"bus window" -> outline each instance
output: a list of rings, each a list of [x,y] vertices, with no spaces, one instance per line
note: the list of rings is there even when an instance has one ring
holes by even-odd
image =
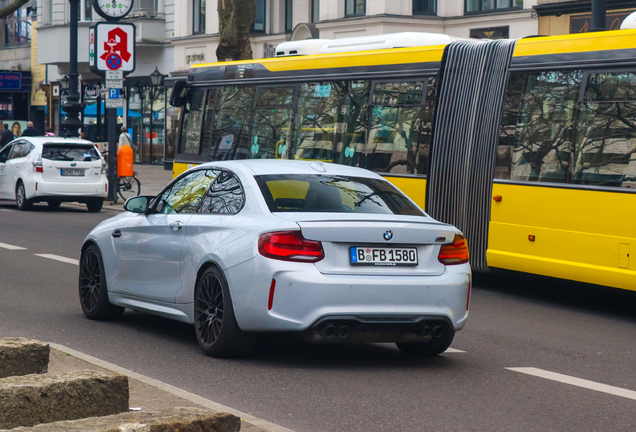
[[[406,82],[377,82],[373,91],[369,135],[369,140],[367,146],[366,168],[375,171],[389,173],[412,174],[417,173],[416,158],[418,147],[419,131],[422,114],[422,104],[423,94],[426,84],[421,81],[408,81]]]
[[[526,78],[521,115],[516,130],[511,175],[513,180],[567,183],[569,179],[574,144],[575,110],[582,78],[582,70],[571,71],[552,71],[528,74]]]
[[[347,87],[345,101],[339,120],[338,133],[335,151],[335,159],[337,163],[353,166],[364,166],[365,144],[367,141],[367,131],[368,105],[370,85],[369,81],[350,81]]]
[[[250,139],[255,88],[250,86],[228,86],[221,89],[219,93],[216,117],[216,123],[212,138],[215,145],[211,152],[210,160],[246,159],[249,155],[251,143]]]
[[[291,121],[293,112],[292,105],[295,90],[295,86],[278,86],[274,87],[258,87],[256,98],[256,105],[249,152],[249,157],[254,159],[275,158],[287,159],[291,149],[290,140]]]
[[[636,184],[636,74],[632,73],[595,73],[588,75],[584,97],[584,102],[580,104],[580,112],[578,120],[572,179],[572,183],[588,185],[634,188]]]
[[[320,160],[326,162],[334,162],[334,145],[337,135],[338,117],[345,93],[346,83],[342,82],[326,82],[304,83],[300,85],[298,101],[298,112],[292,153],[294,158],[300,160]]]
[[[203,125],[201,137],[201,154],[205,160],[209,160],[212,148],[213,147],[214,135],[215,112],[217,89],[209,89],[207,95],[204,113]]]
[[[203,111],[205,96],[206,91],[198,90],[194,90],[188,98],[184,111],[183,124],[181,137],[178,154],[188,154],[199,155],[199,142],[200,142]]]
[[[432,129],[433,119],[436,101],[437,81],[436,77],[430,77],[428,81],[426,98],[420,127],[419,128],[420,136],[418,149],[415,158],[416,162],[415,169],[415,173],[419,175],[427,175],[428,163],[430,152],[430,147],[432,139]]]
[[[511,174],[512,154],[514,145],[522,107],[522,98],[525,74],[521,73],[511,73],[509,79],[503,106],[498,146],[498,150],[495,165],[494,178],[501,179],[510,179]]]

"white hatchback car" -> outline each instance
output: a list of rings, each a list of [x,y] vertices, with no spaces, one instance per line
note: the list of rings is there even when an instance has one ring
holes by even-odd
[[[0,199],[15,199],[19,210],[27,210],[36,202],[47,202],[50,207],[57,208],[63,202],[84,202],[92,213],[100,211],[108,191],[108,184],[106,172],[107,167],[101,155],[90,141],[70,138],[46,137],[23,137],[15,140],[0,149]]]
[[[471,277],[467,244],[457,228],[432,219],[405,195],[380,176],[364,169],[317,162],[269,160],[245,160],[201,164],[176,178],[156,197],[139,196],[129,199],[125,205],[127,212],[102,222],[86,237],[80,256],[79,295],[84,314],[91,319],[119,318],[126,307],[194,324],[197,339],[206,354],[214,356],[239,355],[249,348],[256,332],[300,332],[310,342],[394,342],[406,354],[433,355],[444,352],[467,319]]]

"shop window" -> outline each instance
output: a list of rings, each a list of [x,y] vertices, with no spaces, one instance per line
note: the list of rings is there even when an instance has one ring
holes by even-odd
[[[435,15],[437,12],[437,0],[413,0],[413,15]]]
[[[366,0],[345,0],[345,16],[358,16],[365,15],[366,11]]]
[[[30,44],[31,38],[31,20],[35,15],[35,9],[31,7],[23,7],[5,17],[5,18],[0,19],[0,46],[11,46],[26,45]]]
[[[256,8],[256,13],[254,22],[251,28],[252,31],[257,32],[265,32],[266,26],[266,0],[255,0]]]
[[[466,13],[493,12],[500,10],[523,8],[523,0],[466,0],[465,5],[465,9]]]
[[[470,29],[470,37],[477,39],[509,39],[509,29],[508,25],[503,27],[498,27],[475,29]]]
[[[193,34],[201,34],[205,33],[206,29],[206,0],[193,0]]]

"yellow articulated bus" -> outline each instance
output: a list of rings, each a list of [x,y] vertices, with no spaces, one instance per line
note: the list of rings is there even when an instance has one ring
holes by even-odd
[[[171,103],[183,107],[174,177],[196,164],[214,160],[261,158],[318,160],[361,167],[380,173],[435,218],[457,225],[468,236],[474,270],[508,269],[636,291],[636,259],[629,257],[636,245],[636,30],[620,30],[563,36],[527,38],[515,41],[474,41],[450,40],[440,44],[436,34],[434,45],[371,50],[360,37],[348,53],[323,51],[319,54],[293,55],[304,52],[299,42],[281,44],[279,58],[199,65],[192,68],[187,82],[176,82]]]

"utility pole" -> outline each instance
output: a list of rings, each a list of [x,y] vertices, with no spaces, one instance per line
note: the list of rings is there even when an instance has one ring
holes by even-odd
[[[591,9],[591,31],[606,31],[606,0],[592,0]]]
[[[63,136],[76,137],[80,136],[79,129],[83,126],[80,117],[80,113],[84,110],[84,105],[80,103],[80,96],[78,90],[79,85],[78,76],[78,28],[79,0],[69,0],[70,6],[70,46],[69,57],[70,69],[68,74],[69,80],[69,86],[67,99],[63,106],[66,115],[62,123],[63,131]]]

